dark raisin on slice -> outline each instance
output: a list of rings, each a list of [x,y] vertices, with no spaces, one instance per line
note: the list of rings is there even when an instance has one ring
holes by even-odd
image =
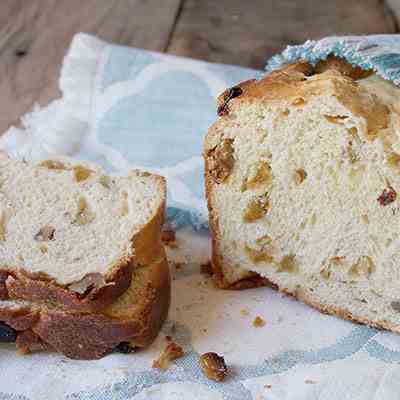
[[[236,97],[240,96],[243,92],[243,91],[239,86],[235,86],[231,88],[230,88],[227,94],[226,95],[226,99],[224,100],[228,101]]]
[[[117,352],[125,354],[129,354],[135,352],[135,349],[137,349],[128,342],[121,342],[115,347],[114,351]]]
[[[391,187],[389,186],[387,189],[385,188],[382,193],[378,198],[377,201],[378,201],[380,205],[384,206],[388,205],[396,200],[397,194],[395,190]]]
[[[16,341],[17,336],[17,332],[11,327],[3,322],[0,322],[0,343],[12,343]]]
[[[223,103],[218,107],[217,112],[218,115],[221,116],[228,114],[229,110],[228,108],[228,104],[230,100],[239,96],[243,93],[243,91],[239,86],[235,86],[231,88],[225,93],[223,100]]]

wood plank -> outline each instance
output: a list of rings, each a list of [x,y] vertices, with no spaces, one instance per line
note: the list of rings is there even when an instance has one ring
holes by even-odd
[[[16,122],[20,116],[30,109],[35,101],[45,105],[50,99],[57,97],[57,82],[62,59],[74,34],[81,31],[95,34],[104,39],[122,44],[159,51],[165,50],[174,24],[181,0],[25,0],[1,0],[0,19],[0,133]]]
[[[210,0],[186,0],[184,4],[171,41],[168,51],[177,55],[194,57],[216,62],[229,63],[262,68],[266,58],[277,52],[288,44],[298,44],[307,40],[334,34],[366,34],[395,32],[395,25],[393,19],[386,11],[383,2],[379,0],[304,0],[300,1],[286,0],[254,0],[250,2],[241,0],[218,1]]]
[[[386,5],[388,13],[392,15],[392,16],[395,20],[396,27],[396,31],[399,32],[400,30],[400,0],[385,0],[384,2]]]

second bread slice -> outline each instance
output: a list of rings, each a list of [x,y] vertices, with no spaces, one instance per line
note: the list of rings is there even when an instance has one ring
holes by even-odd
[[[15,298],[38,302],[50,302],[70,310],[90,312],[102,309],[112,303],[128,289],[131,283],[132,270],[141,263],[146,263],[146,253],[141,250],[142,243],[152,243],[145,238],[152,237],[159,231],[165,205],[165,180],[161,177],[133,170],[128,176],[115,178],[104,175],[102,171],[91,167],[69,164],[58,161],[46,161],[37,166],[10,159],[2,153],[0,159],[0,299]],[[135,254],[143,254],[143,260],[134,260]],[[147,255],[152,253],[151,245],[147,250]]]

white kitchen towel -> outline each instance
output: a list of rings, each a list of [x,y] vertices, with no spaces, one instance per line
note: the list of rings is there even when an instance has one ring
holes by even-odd
[[[168,180],[168,223],[177,229],[178,248],[168,250],[173,278],[172,304],[168,320],[157,340],[149,349],[128,355],[111,354],[98,361],[74,361],[57,354],[39,353],[22,357],[16,355],[13,346],[1,345],[0,350],[0,400],[34,400],[57,399],[98,400],[190,399],[197,400],[351,400],[397,400],[400,396],[400,336],[353,324],[318,312],[268,288],[239,291],[216,290],[206,276],[200,274],[200,264],[208,261],[210,251],[202,177],[203,165],[201,155],[203,137],[216,116],[215,98],[222,90],[241,81],[260,76],[260,71],[181,58],[108,44],[86,34],[79,34],[74,39],[63,65],[60,80],[62,98],[23,117],[22,129],[12,128],[0,138],[0,148],[17,157],[35,160],[60,155],[96,162],[112,173],[123,174],[129,169],[141,167],[164,175]],[[230,370],[229,378],[223,384],[210,381],[202,373],[199,366],[199,355],[212,351],[223,355]],[[165,372],[153,369],[151,365],[165,345],[165,335],[169,335],[185,349],[185,356],[179,359]],[[266,320],[265,326],[257,328],[251,324],[257,315]]]

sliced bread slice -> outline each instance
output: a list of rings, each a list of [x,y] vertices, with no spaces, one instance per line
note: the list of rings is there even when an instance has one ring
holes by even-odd
[[[374,326],[400,332],[400,270],[397,264],[400,257],[400,237],[398,233],[400,176],[400,89],[388,82],[339,60],[331,58],[315,67],[302,62],[272,73],[261,80],[245,82],[225,92],[219,99],[219,118],[211,128],[205,140],[206,186],[213,244],[213,267],[219,285],[227,288],[269,283],[323,311]]]
[[[145,258],[151,257],[157,243],[151,239],[160,232],[165,202],[165,183],[164,178],[135,170],[125,177],[108,177],[99,169],[82,165],[74,165],[58,161],[46,161],[37,166],[11,159],[0,153],[0,296],[4,299],[9,297],[38,302],[52,302],[67,309],[88,312],[102,309],[113,302],[130,287],[133,268],[147,262]],[[140,254],[141,259],[135,259],[135,253]],[[141,249],[145,244],[146,252]]]
[[[168,264],[162,249],[160,256],[148,265],[133,269],[131,284],[128,290],[112,304],[99,313],[88,313],[70,312],[43,304],[39,305],[31,302],[11,300],[5,301],[0,301],[0,321],[6,324],[2,328],[7,330],[11,329],[12,340],[16,340],[17,348],[23,352],[45,349],[57,351],[71,358],[78,359],[98,359],[117,348],[128,349],[145,347],[151,344],[157,335],[167,316],[170,302],[170,278]],[[2,327],[0,323],[0,342]]]

